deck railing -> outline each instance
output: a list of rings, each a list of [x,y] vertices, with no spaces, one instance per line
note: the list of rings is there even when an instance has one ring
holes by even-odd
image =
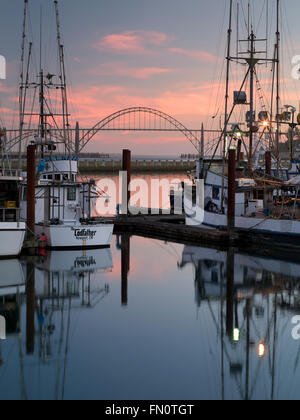
[[[19,208],[6,208],[0,207],[0,223],[4,222],[8,223],[9,222],[19,222],[20,220],[20,215],[21,209]]]
[[[11,177],[18,177],[18,178],[22,177],[22,170],[18,169],[6,169],[0,168],[0,176]]]

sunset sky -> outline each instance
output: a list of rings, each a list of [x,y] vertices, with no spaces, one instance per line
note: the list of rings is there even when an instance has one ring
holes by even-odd
[[[203,121],[206,128],[217,128],[223,112],[224,88],[224,62],[229,0],[150,0],[86,0],[59,0],[62,36],[65,47],[70,106],[73,124],[77,119],[82,127],[90,127],[112,113],[121,109],[136,106],[152,107],[173,116],[189,128],[199,129]],[[0,122],[9,127],[13,124],[17,127],[17,90],[23,14],[23,0],[10,0],[1,5],[0,54],[6,57],[8,65],[7,80],[0,82]],[[123,147],[130,148],[135,154],[170,154],[193,153],[193,147],[181,134],[117,133],[99,133],[87,149],[93,151],[119,153]],[[282,39],[283,45],[282,104],[289,103],[299,106],[300,96],[300,82],[291,78],[291,58],[295,55],[300,55],[300,32],[298,18],[300,11],[299,0],[282,0]],[[35,63],[39,62],[39,35],[40,5],[43,4],[43,67],[45,71],[56,72],[56,38],[53,1],[30,0],[30,22],[29,33],[33,34]],[[251,0],[252,13],[255,18],[255,26],[260,36],[265,36],[265,0]],[[269,48],[272,57],[274,41],[274,10],[275,0],[269,0],[270,37]],[[262,66],[260,74],[266,97],[270,94],[271,71]],[[234,75],[231,90],[235,88],[245,70],[232,67]],[[240,10],[247,10],[248,1],[240,1]],[[241,12],[241,33],[245,28],[245,19]],[[219,110],[218,119],[211,119]],[[236,118],[242,118],[243,109]]]

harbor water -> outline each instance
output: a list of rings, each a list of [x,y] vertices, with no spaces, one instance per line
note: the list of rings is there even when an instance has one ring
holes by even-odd
[[[0,288],[1,312],[6,318],[6,340],[0,340],[0,400],[48,399],[147,400],[256,399],[300,399],[300,344],[295,316],[300,313],[300,267],[299,262],[284,261],[277,258],[248,255],[237,250],[220,250],[197,247],[123,235],[114,237],[111,249],[88,251],[42,252],[40,256],[28,259],[0,261],[1,277]]]

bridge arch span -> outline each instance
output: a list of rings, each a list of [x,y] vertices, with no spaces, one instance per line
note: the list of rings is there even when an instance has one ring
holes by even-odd
[[[91,129],[86,132],[80,140],[79,151],[82,151],[98,132],[110,126],[110,124],[116,120],[121,118],[127,115],[136,114],[147,114],[152,115],[160,119],[165,121],[176,131],[180,132],[190,141],[199,154],[200,152],[200,143],[198,139],[193,132],[189,130],[181,123],[177,120],[171,116],[161,111],[152,108],[146,107],[132,107],[130,108],[122,109],[108,116],[99,122]],[[140,130],[144,130],[141,127]],[[124,131],[126,130],[124,127]]]

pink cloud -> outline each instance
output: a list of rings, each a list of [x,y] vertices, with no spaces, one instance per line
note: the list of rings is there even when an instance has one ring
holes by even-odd
[[[106,63],[101,65],[96,69],[90,71],[90,73],[94,75],[125,76],[130,78],[141,79],[147,79],[153,76],[157,75],[168,74],[174,72],[174,69],[155,67],[146,67],[140,68],[127,66],[120,62],[114,62],[112,63]]]
[[[120,53],[133,54],[144,54],[150,51],[147,49],[152,46],[161,46],[167,41],[168,37],[166,34],[160,32],[150,31],[127,31],[117,34],[111,34],[104,37],[100,41],[94,45],[96,49],[105,50],[109,50]]]
[[[194,59],[205,62],[214,63],[220,60],[221,59],[209,53],[204,51],[194,50],[189,50],[178,48],[169,48],[168,51],[172,53],[184,55],[193,59]]]
[[[212,93],[213,86],[209,85],[190,85],[186,84],[175,89],[162,91],[160,94],[147,89],[137,89],[121,86],[110,86],[104,85],[92,86],[88,88],[84,86],[77,87],[72,93],[69,98],[71,109],[74,108],[77,112],[81,126],[92,126],[102,119],[115,112],[122,109],[137,106],[154,108],[162,111],[181,121],[184,125],[198,127],[201,120],[207,113],[209,101]]]

